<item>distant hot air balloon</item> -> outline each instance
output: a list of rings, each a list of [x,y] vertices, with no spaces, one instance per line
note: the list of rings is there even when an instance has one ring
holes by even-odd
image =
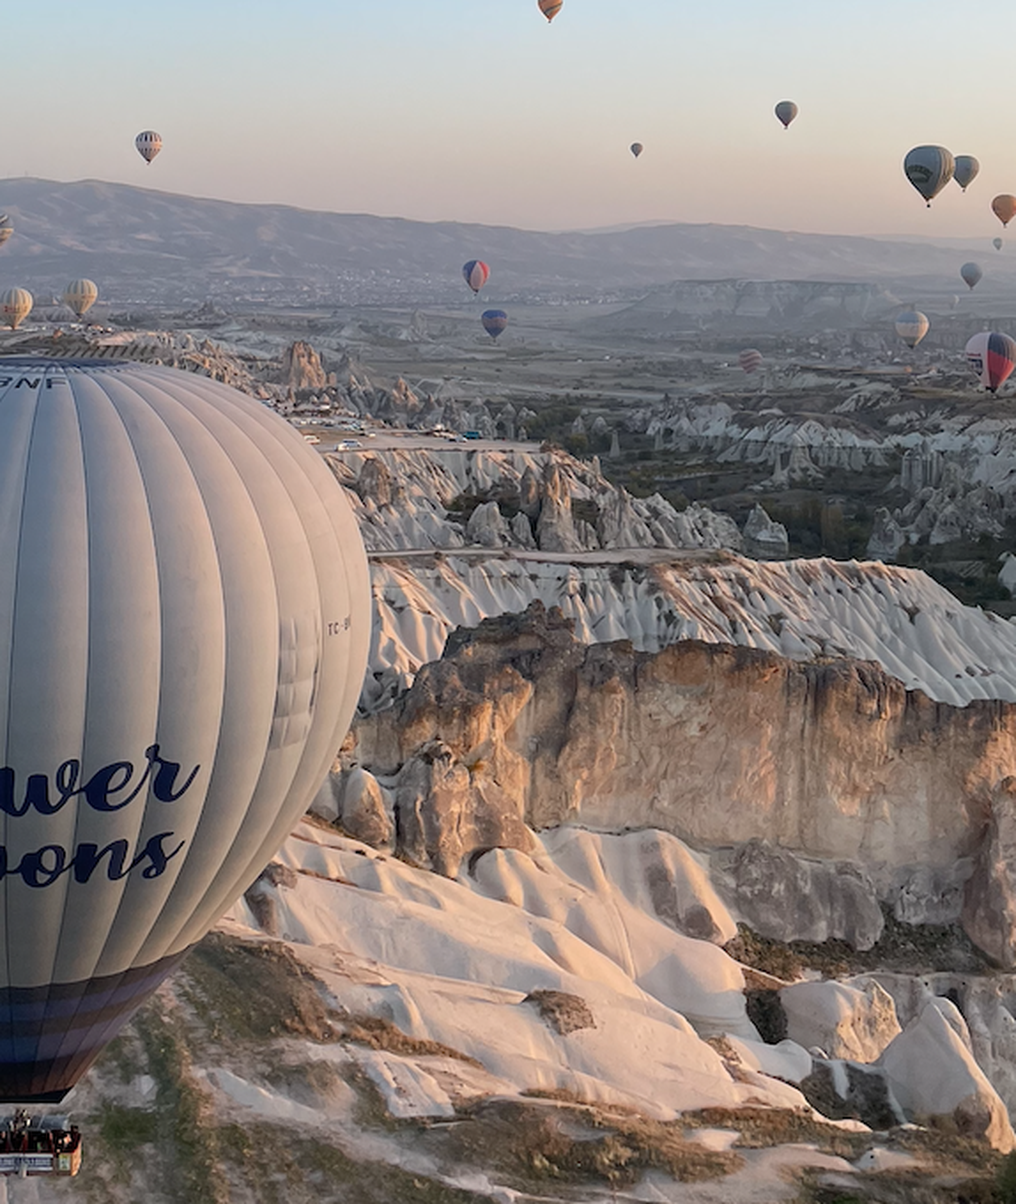
[[[943,147],[930,145],[913,148],[906,156],[904,162],[904,171],[908,180],[926,201],[929,208],[933,199],[948,184],[954,173],[954,160],[952,154]]]
[[[972,290],[982,278],[983,274],[982,270],[978,264],[974,262],[968,262],[963,264],[960,270],[960,276],[968,286]]]
[[[482,324],[487,333],[495,340],[504,332],[508,324],[508,317],[504,311],[491,309],[484,312],[481,317]]]
[[[63,295],[63,302],[79,317],[83,316],[92,306],[98,298],[98,289],[93,281],[86,279],[79,279],[68,284]]]
[[[138,134],[135,140],[135,146],[139,153],[150,166],[152,161],[160,152],[162,148],[162,137],[154,131],[148,130]]]
[[[475,294],[481,290],[489,278],[490,270],[487,264],[478,260],[471,260],[464,265],[462,271],[464,279]]]
[[[967,155],[959,155],[955,157],[953,178],[960,186],[963,192],[979,173],[980,167],[979,161],[975,157]]]
[[[26,289],[16,287],[7,290],[0,297],[0,320],[14,331],[31,312],[33,305],[33,297]]]
[[[790,124],[794,121],[799,112],[797,104],[791,101],[784,100],[778,103],[775,107],[775,115],[782,124],[784,129],[788,129]]]
[[[761,352],[753,348],[748,348],[741,351],[738,358],[741,369],[747,374],[753,374],[761,366],[763,359]]]
[[[1016,214],[1016,197],[1010,194],[1000,194],[993,199],[991,203],[992,210],[1002,223],[1005,228]]]
[[[639,142],[636,142],[631,145],[630,150],[633,155],[636,159],[640,156],[644,149],[644,145]]]
[[[4,955],[0,962],[0,1100],[58,1101],[141,1004],[263,868],[316,793],[344,737],[359,695],[372,634],[368,568],[355,518],[332,473],[295,430],[258,403],[222,384],[171,368],[13,357],[4,360],[0,388],[0,555],[5,566],[0,687],[6,713],[0,782],[3,839]]]
[[[7,214],[2,214],[0,217],[0,246],[6,243],[14,233],[14,228]]]
[[[996,251],[1001,251],[1003,245],[1003,240],[1000,236],[993,239],[993,245]]]
[[[563,0],[538,0],[538,6],[541,12],[547,19],[550,23],[558,14],[563,6]]]
[[[983,332],[973,336],[966,345],[966,354],[968,362],[984,386],[991,392],[995,392],[999,386],[1007,380],[1016,365],[1016,341],[1007,335],[995,332]]]
[[[895,330],[897,334],[910,348],[914,348],[923,340],[929,329],[930,324],[928,318],[922,313],[915,310],[901,312],[895,320]]]

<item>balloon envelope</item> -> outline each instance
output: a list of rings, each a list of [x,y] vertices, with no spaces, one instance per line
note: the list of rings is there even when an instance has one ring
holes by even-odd
[[[563,0],[538,0],[538,6],[540,10],[549,22],[553,20],[563,7]]]
[[[960,155],[955,157],[954,170],[954,178],[964,192],[968,186],[978,174],[980,169],[979,161],[975,157],[967,155]]]
[[[508,317],[504,311],[491,309],[484,312],[481,317],[482,326],[492,338],[497,339],[505,330],[508,324]]]
[[[942,146],[926,145],[913,148],[906,156],[904,162],[904,171],[908,180],[926,201],[929,207],[933,198],[947,185],[954,173],[954,160],[952,154]]]
[[[8,358],[0,364],[0,552],[7,569],[0,584],[0,701],[4,716],[0,752],[4,956],[0,960],[0,1098],[25,1101],[61,1098],[139,1005],[259,873],[320,786],[343,738],[360,692],[372,627],[367,566],[355,519],[330,470],[294,429],[259,404],[224,385],[169,368],[99,362]]]
[[[140,133],[136,136],[135,143],[136,149],[149,165],[162,149],[162,137],[154,131],[148,130]]]
[[[1000,236],[993,239],[993,245],[996,250],[999,251],[1003,248],[1003,240]]]
[[[995,392],[998,387],[1007,380],[1016,365],[1016,342],[1007,335],[995,332],[983,332],[973,336],[966,345],[966,355],[969,364],[984,386],[991,392]]]
[[[781,101],[775,107],[775,114],[786,130],[796,117],[799,111],[798,106],[793,101]]]
[[[33,304],[33,297],[27,290],[20,288],[12,288],[0,295],[0,320],[12,329],[16,329],[32,310]]]
[[[465,280],[474,293],[478,293],[486,283],[489,278],[490,270],[487,264],[478,260],[471,260],[464,265],[462,271]]]
[[[644,149],[643,143],[635,142],[630,146],[631,153],[637,158],[640,156]]]
[[[63,295],[63,302],[79,317],[83,316],[92,306],[98,298],[98,289],[93,281],[86,279],[79,279],[69,283]]]
[[[962,265],[960,272],[961,277],[971,290],[973,289],[982,278],[983,274],[982,270],[978,264],[974,262],[969,262]]]
[[[1016,197],[1010,194],[1001,194],[992,199],[991,206],[993,211],[1005,227],[1016,214]]]
[[[919,344],[928,332],[930,324],[928,319],[924,314],[917,311],[905,311],[899,314],[895,322],[895,329],[898,336],[911,348]]]
[[[739,365],[745,373],[752,374],[761,366],[763,359],[761,352],[754,348],[742,349],[739,355]]]

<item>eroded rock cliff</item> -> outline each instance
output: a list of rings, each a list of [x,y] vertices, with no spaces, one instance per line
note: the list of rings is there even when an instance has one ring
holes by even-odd
[[[870,662],[801,663],[754,649],[684,641],[654,653],[637,652],[626,642],[585,647],[574,639],[568,619],[536,603],[522,616],[507,616],[452,635],[442,659],[422,668],[414,685],[389,711],[360,721],[353,759],[391,784],[397,842],[411,858],[451,876],[474,851],[496,845],[528,849],[529,830],[573,822],[604,829],[652,827],[670,831],[698,847],[728,851],[716,856],[739,910],[782,939],[824,940],[834,936],[868,948],[881,934],[879,903],[888,903],[907,922],[962,920],[971,938],[997,962],[1016,964],[1016,944],[1010,932],[1016,894],[1009,872],[1011,792],[1016,775],[1016,705],[990,700],[953,708],[910,690]],[[800,873],[757,873],[759,861],[786,852],[798,859]],[[786,888],[799,877],[803,884],[792,900]]]

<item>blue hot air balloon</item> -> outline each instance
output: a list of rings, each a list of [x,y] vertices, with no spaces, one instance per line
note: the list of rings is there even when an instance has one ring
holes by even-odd
[[[508,316],[504,311],[492,309],[484,312],[481,317],[482,324],[487,333],[495,340],[503,334],[508,324]]]
[[[353,514],[329,469],[293,428],[262,406],[224,385],[166,367],[11,357],[0,364],[0,730],[0,1100],[59,1101],[130,1016],[258,874],[312,799],[341,744],[360,691],[372,626],[367,564]]]

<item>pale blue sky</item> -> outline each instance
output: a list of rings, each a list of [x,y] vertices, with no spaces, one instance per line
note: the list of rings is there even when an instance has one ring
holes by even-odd
[[[987,206],[996,191],[1016,191],[1016,148],[1012,132],[1013,9],[997,0],[880,0],[686,3],[682,0],[569,0],[551,27],[531,0],[133,0],[52,0],[4,9],[4,90],[22,101],[15,112],[8,106],[0,147],[0,176],[26,174],[66,180],[95,177],[226,199],[282,202],[317,208],[559,229],[658,219],[734,223],[834,232],[992,236],[1001,230]],[[965,197],[953,184],[929,212],[901,175],[901,159],[911,144],[934,141],[981,158],[982,174]],[[162,132],[166,148],[149,170],[132,148],[134,133],[147,126]],[[776,100],[796,99],[802,115],[786,134],[771,113]],[[637,164],[626,149],[637,138],[647,147]]]

